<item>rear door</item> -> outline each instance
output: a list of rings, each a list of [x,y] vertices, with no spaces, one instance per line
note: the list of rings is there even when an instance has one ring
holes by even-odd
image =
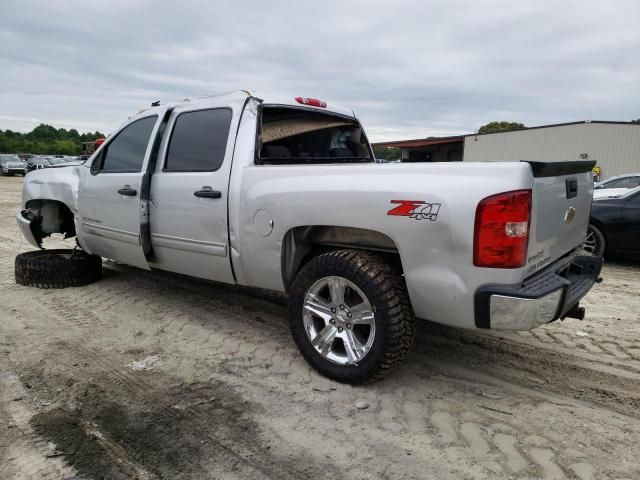
[[[172,111],[160,150],[157,169],[152,178],[150,215],[151,225],[151,239],[154,257],[154,267],[198,277],[229,283],[234,282],[229,255],[229,239],[227,217],[227,204],[229,180],[235,135],[239,113],[224,105],[209,102],[206,107],[181,106]]]
[[[143,168],[150,154],[150,140],[156,129],[158,118],[156,114],[134,120],[109,139],[101,151],[93,160],[88,174],[84,175],[79,187],[79,213],[82,232],[81,239],[83,246],[92,253],[138,267],[149,269],[141,244],[140,231],[142,216],[146,215],[140,200],[141,181],[143,176]]]
[[[533,176],[533,200],[527,264],[527,270],[530,274],[564,255],[582,244],[589,221],[590,210],[593,196],[593,178],[592,169],[595,162],[571,161],[567,162],[530,162]]]

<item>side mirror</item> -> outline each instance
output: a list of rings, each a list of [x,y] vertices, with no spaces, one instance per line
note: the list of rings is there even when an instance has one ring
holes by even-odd
[[[90,167],[90,173],[95,176],[99,173],[102,161],[104,151],[99,155],[94,158]]]

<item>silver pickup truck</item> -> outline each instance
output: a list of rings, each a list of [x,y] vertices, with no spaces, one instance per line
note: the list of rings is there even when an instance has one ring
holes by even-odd
[[[415,317],[463,328],[527,330],[558,319],[585,315],[578,302],[599,278],[602,261],[579,250],[588,224],[593,188],[591,161],[551,162],[377,164],[362,127],[352,111],[313,98],[259,99],[246,91],[154,106],[131,117],[82,165],[30,172],[25,179],[22,210],[16,217],[24,237],[37,248],[52,232],[76,237],[81,251],[42,250],[18,255],[15,276],[20,284],[56,287],[81,284],[100,278],[101,256],[144,269],[159,269],[211,280],[288,293],[290,325],[295,342],[308,362],[324,375],[342,382],[356,383],[379,379],[403,361],[415,338]]]

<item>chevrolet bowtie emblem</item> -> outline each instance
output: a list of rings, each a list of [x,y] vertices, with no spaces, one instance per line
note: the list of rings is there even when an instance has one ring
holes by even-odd
[[[576,212],[576,210],[572,205],[565,213],[565,215],[564,220],[567,224],[571,222],[575,216]]]

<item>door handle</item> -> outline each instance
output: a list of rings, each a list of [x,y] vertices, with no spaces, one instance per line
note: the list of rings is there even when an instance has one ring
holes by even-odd
[[[213,187],[207,186],[203,186],[201,189],[194,192],[194,196],[201,198],[210,198],[217,199],[221,198],[222,194],[220,191],[216,191],[211,188]]]
[[[137,190],[133,189],[132,189],[130,185],[125,185],[125,186],[117,191],[120,195],[129,196],[136,196],[137,194]]]

